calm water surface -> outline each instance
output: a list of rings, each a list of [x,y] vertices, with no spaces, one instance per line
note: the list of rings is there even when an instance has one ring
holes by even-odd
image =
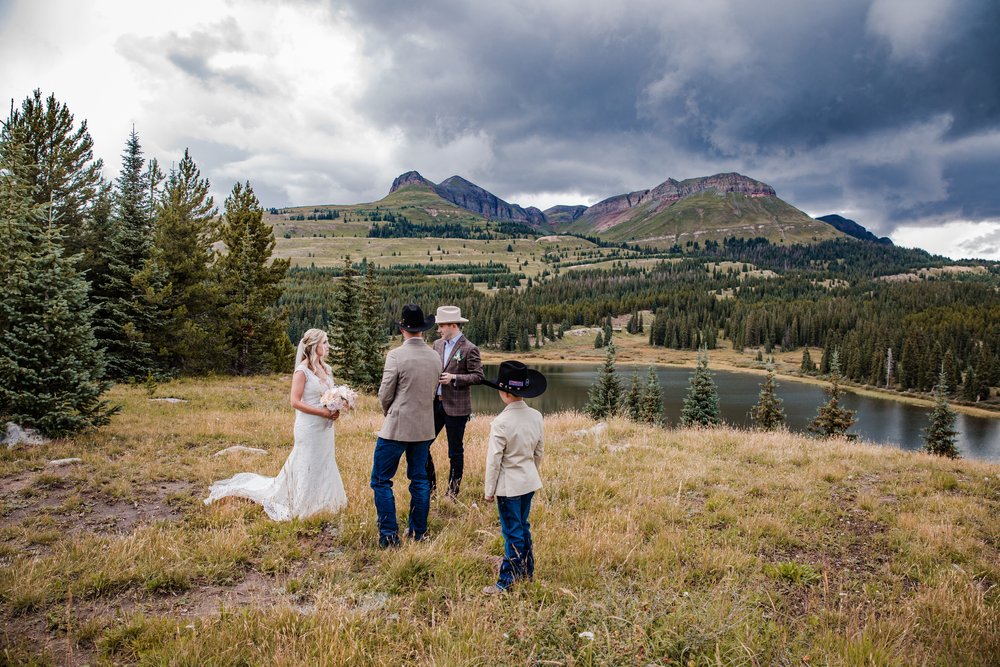
[[[856,412],[857,423],[850,431],[865,440],[909,450],[919,450],[923,444],[921,431],[928,423],[929,409],[891,400],[861,396],[846,392],[842,404]],[[598,365],[556,364],[532,365],[546,375],[549,387],[544,395],[527,402],[544,413],[583,408],[587,400],[587,393],[599,370]],[[723,419],[731,425],[750,426],[749,410],[756,403],[763,377],[751,374],[720,371],[712,371],[718,388]],[[958,448],[964,457],[1000,461],[1000,419],[976,417],[959,413],[956,422]],[[777,394],[782,400],[789,428],[803,433],[826,399],[822,387],[804,383],[779,380]],[[664,396],[664,413],[670,425],[678,422],[682,402],[687,390],[691,369],[667,367],[656,369]],[[494,390],[479,386],[473,388],[473,410],[484,415],[498,413],[503,406]],[[639,370],[641,383],[645,381],[646,367],[620,366],[616,370],[627,390],[633,370]],[[496,378],[497,365],[485,365],[487,377]]]

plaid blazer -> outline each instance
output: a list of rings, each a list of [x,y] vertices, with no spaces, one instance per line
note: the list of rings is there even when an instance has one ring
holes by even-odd
[[[482,382],[484,375],[479,348],[463,335],[455,346],[449,359],[444,359],[445,339],[434,340],[433,349],[442,360],[443,372],[453,373],[457,376],[453,382],[442,386],[441,400],[446,414],[450,416],[467,416],[472,414],[471,386]]]

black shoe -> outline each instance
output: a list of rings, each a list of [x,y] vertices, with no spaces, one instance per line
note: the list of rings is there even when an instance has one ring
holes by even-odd
[[[379,541],[379,548],[382,549],[398,548],[400,545],[400,541],[398,536],[394,535],[392,536],[380,536]]]
[[[409,530],[407,533],[407,538],[414,542],[420,542],[424,541],[426,537],[426,533],[422,534],[418,536]]]

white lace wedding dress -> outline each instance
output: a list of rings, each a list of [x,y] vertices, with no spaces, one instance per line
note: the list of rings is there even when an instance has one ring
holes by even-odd
[[[333,422],[325,418],[296,411],[294,430],[294,446],[284,465],[276,477],[268,477],[253,473],[240,473],[228,479],[211,484],[209,497],[204,500],[206,505],[225,497],[240,497],[259,503],[270,518],[279,521],[308,517],[322,511],[337,512],[346,506],[347,498],[335,456],[335,438]],[[301,364],[294,370],[304,372],[306,379],[302,400],[312,406],[320,407],[320,396],[330,386],[313,373],[305,364]]]

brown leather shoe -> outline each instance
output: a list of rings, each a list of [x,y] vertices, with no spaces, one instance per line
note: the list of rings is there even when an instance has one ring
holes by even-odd
[[[482,589],[482,593],[487,596],[497,596],[502,595],[507,593],[507,590],[495,585],[496,584],[487,586]]]

